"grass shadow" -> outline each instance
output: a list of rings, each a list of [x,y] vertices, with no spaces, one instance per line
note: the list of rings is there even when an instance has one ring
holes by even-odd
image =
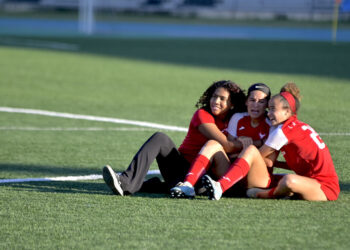
[[[85,182],[63,181],[53,181],[51,182],[34,182],[12,183],[0,184],[0,187],[3,186],[11,187],[15,189],[19,189],[25,191],[35,192],[58,193],[66,193],[73,194],[77,193],[84,194],[95,194],[106,195],[110,193],[110,191],[107,186],[103,183],[93,182]]]
[[[33,192],[55,193],[76,194],[81,194],[104,195],[114,195],[104,182],[91,182],[59,181],[40,181],[38,182],[33,182],[11,183],[6,183],[0,184],[0,188],[2,186],[10,187],[19,190]],[[128,196],[147,198],[168,198],[170,195],[163,193],[154,193],[138,192],[134,194]]]
[[[350,43],[338,43],[336,46],[329,42],[291,41],[247,40],[221,39],[188,39],[136,38],[94,37],[36,37],[32,38],[25,36],[14,36],[10,39],[25,40],[31,39],[65,43],[77,45],[80,49],[71,53],[80,53],[140,60],[173,64],[235,70],[253,71],[273,73],[301,74],[350,79],[350,72],[347,68],[348,62],[348,58],[346,55],[350,54]]]
[[[350,191],[350,183],[342,182],[340,182],[340,188],[341,192],[344,192],[349,193]]]
[[[169,194],[163,193],[154,193],[142,192],[138,192],[134,194],[131,195],[135,197],[148,198],[156,198],[160,199],[165,198],[169,198]]]

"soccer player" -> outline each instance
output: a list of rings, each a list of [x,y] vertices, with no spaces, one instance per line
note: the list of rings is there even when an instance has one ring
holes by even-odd
[[[242,178],[247,175],[248,181],[248,186],[252,188],[247,191],[248,197],[263,198],[282,198],[294,195],[298,198],[311,201],[318,201],[337,200],[340,190],[338,177],[336,173],[330,153],[326,145],[320,137],[311,126],[298,120],[297,115],[300,104],[300,99],[299,88],[293,83],[288,83],[281,89],[280,94],[273,96],[269,102],[269,107],[268,116],[273,127],[266,142],[259,150],[252,145],[242,152],[239,157],[224,176],[217,181],[212,180],[209,176],[205,176],[207,187],[210,191],[209,198],[218,200],[226,190]],[[273,180],[267,169],[273,166],[282,167],[293,171],[296,173],[284,175],[277,183],[277,185],[272,185]],[[285,162],[280,162],[276,161],[279,151],[285,157]]]
[[[198,109],[194,114],[190,123],[188,132],[181,146],[177,149],[172,140],[164,133],[158,132],[152,135],[143,145],[134,157],[127,169],[121,173],[116,174],[111,167],[107,165],[103,169],[103,177],[105,182],[115,194],[119,195],[132,194],[140,190],[143,185],[149,184],[152,190],[159,191],[154,188],[160,188],[159,183],[143,182],[152,162],[156,159],[162,176],[167,187],[167,191],[177,183],[184,178],[192,162],[204,144],[209,140],[216,140],[227,150],[233,147],[233,143],[228,140],[224,132],[232,115],[237,112],[242,112],[247,109],[244,104],[246,96],[239,86],[233,82],[224,80],[215,82],[203,93],[196,105]]]
[[[247,112],[234,114],[229,123],[228,130],[228,137],[230,141],[232,141],[234,146],[231,151],[227,152],[219,142],[214,140],[210,140],[205,144],[192,164],[190,169],[183,182],[179,182],[176,186],[171,189],[171,198],[192,198],[196,195],[194,186],[200,178],[205,172],[209,171],[212,176],[218,178],[225,174],[231,163],[230,157],[235,157],[244,148],[252,144],[258,147],[262,146],[269,133],[270,123],[267,117],[267,105],[271,95],[269,87],[262,83],[257,83],[250,86],[248,90],[248,96],[246,102]],[[243,188],[245,189],[244,183],[242,183]],[[200,192],[205,190],[197,190]]]

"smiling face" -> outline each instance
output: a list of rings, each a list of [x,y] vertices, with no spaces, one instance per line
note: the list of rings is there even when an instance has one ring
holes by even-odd
[[[220,87],[216,89],[212,96],[210,100],[210,105],[211,111],[214,116],[217,116],[223,119],[227,114],[230,109],[234,107],[233,106],[231,103],[230,98],[230,93],[224,88]]]
[[[269,102],[269,107],[268,116],[270,120],[272,125],[275,126],[280,124],[287,120],[292,114],[291,110],[289,108],[285,108],[280,96],[274,96]]]
[[[267,96],[268,95],[259,90],[255,90],[251,92],[250,93],[246,102],[247,110],[252,120],[258,120],[262,118],[264,118],[266,108],[268,103],[266,98]]]

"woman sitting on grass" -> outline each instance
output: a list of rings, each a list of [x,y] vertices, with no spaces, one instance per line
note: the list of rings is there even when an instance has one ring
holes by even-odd
[[[234,114],[231,119],[227,130],[229,140],[232,141],[234,146],[229,153],[231,158],[233,153],[236,157],[241,150],[252,144],[258,147],[262,146],[269,134],[270,124],[266,114],[267,105],[271,95],[269,87],[262,83],[257,83],[250,86],[248,90],[248,96],[246,102],[247,112]],[[171,189],[171,198],[192,198],[196,195],[194,187],[197,182],[202,176],[206,172],[215,178],[219,178],[226,173],[230,166],[231,162],[228,155],[220,143],[214,140],[209,140],[203,147],[196,158],[193,162],[190,169],[183,182],[178,183],[175,187]],[[239,195],[241,190],[246,191],[245,183],[241,183],[240,187],[233,190],[232,194]]]
[[[243,177],[247,176],[248,180],[248,186],[252,188],[246,192],[249,197],[262,198],[282,198],[294,195],[298,198],[313,201],[318,201],[337,200],[340,191],[338,178],[333,163],[330,153],[326,145],[315,131],[309,125],[298,120],[297,113],[299,106],[300,97],[298,87],[293,83],[288,83],[281,89],[280,93],[272,97],[269,103],[269,107],[268,116],[273,127],[267,140],[259,150],[252,145],[243,151],[225,175],[216,182],[212,180],[209,176],[205,176],[206,186],[210,191],[209,198],[217,200],[221,198],[222,194]],[[277,183],[277,185],[272,185],[273,181],[267,170],[273,166],[280,167],[294,171],[296,174],[288,174],[282,177]],[[279,151],[284,157],[287,162],[276,162]]]
[[[217,140],[228,152],[233,147],[233,143],[229,141],[223,131],[227,128],[228,122],[232,115],[237,112],[242,112],[246,109],[244,103],[245,99],[245,95],[238,85],[230,81],[215,81],[203,94],[195,106],[199,108],[194,114],[191,121],[188,132],[181,146],[177,149],[172,140],[164,133],[158,132],[152,135],[143,145],[134,157],[127,169],[120,174],[116,174],[111,167],[107,165],[103,169],[103,177],[105,182],[115,194],[119,195],[132,194],[140,190],[152,162],[156,159],[161,173],[167,186],[166,192],[177,183],[184,178],[191,164],[204,144],[209,140]],[[160,183],[147,182],[147,186],[151,186],[151,191],[155,191],[159,192]],[[142,190],[146,191],[145,184]]]

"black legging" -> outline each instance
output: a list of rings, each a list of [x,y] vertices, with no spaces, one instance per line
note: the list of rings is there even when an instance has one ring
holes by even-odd
[[[157,132],[146,141],[136,154],[130,164],[127,170],[121,173],[120,178],[121,184],[124,192],[132,194],[140,190],[152,162],[156,159],[161,173],[167,186],[168,190],[179,182],[183,180],[189,169],[190,163],[182,156],[173,142],[165,133]]]

